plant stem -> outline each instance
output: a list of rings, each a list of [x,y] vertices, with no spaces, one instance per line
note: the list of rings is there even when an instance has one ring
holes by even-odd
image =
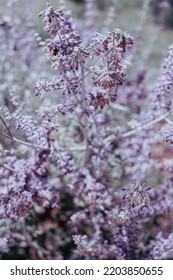
[[[0,114],[0,118],[2,122],[6,128],[11,138],[12,137],[13,139],[13,136],[5,121],[4,120]]]
[[[147,130],[148,129],[155,124],[161,121],[166,119],[167,116],[173,112],[173,109],[163,115],[153,120],[152,121],[145,124],[144,125],[129,131],[123,134],[123,138],[129,137],[130,136],[134,134],[143,130]]]

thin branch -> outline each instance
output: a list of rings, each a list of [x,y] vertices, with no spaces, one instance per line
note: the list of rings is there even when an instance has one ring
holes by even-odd
[[[13,136],[5,135],[7,134],[1,134],[5,137],[11,139],[11,140],[24,145],[27,146],[34,148],[39,149],[47,150],[48,148],[49,147],[45,147],[31,143],[21,140]]]
[[[3,133],[1,134],[7,138],[11,139],[11,140],[19,143],[30,147],[43,149],[47,149],[47,148],[39,146],[40,145],[37,145],[21,140],[15,137],[14,137],[9,128],[4,120],[0,114],[0,118],[2,122],[6,128],[9,135],[3,134]]]
[[[49,148],[47,147],[46,147],[38,145],[24,141],[19,139],[15,137],[14,136],[13,140],[19,143],[27,146],[32,147],[38,149],[36,148],[46,150]]]
[[[0,115],[0,118],[9,133],[9,135],[3,133],[0,135],[2,135],[7,138],[18,143],[32,148],[39,149],[47,150],[49,148],[47,147],[46,147],[38,145],[24,141],[17,138],[13,136],[6,124],[2,117]],[[69,151],[84,151],[88,148],[87,147],[86,145],[83,146],[79,145],[75,145],[73,146],[68,148]],[[13,170],[10,168],[4,165],[5,166],[1,166],[0,164],[0,166],[5,168],[9,170],[14,172],[16,170]]]
[[[171,125],[173,126],[173,123],[170,119],[166,118],[165,117],[165,121]]]
[[[158,123],[163,120],[167,121],[168,122],[167,116],[171,114],[172,112],[173,114],[173,109],[170,110],[170,111],[159,117],[154,120],[152,120],[152,121],[145,124],[144,125],[137,128],[124,133],[122,136],[124,137],[122,138],[125,138],[133,135],[134,134],[135,134],[143,130],[145,130],[149,129],[154,125],[157,123]],[[114,134],[110,134],[112,135],[108,135],[105,139],[104,142],[106,143],[110,141],[115,140],[115,136]],[[169,123],[171,122],[169,119]]]
[[[130,136],[134,134],[143,130],[147,130],[148,129],[155,124],[161,121],[167,119],[165,118],[173,112],[173,109],[163,115],[159,117],[154,120],[152,120],[152,121],[145,124],[144,125],[137,128],[129,131],[123,134],[123,138],[129,137]]]
[[[11,132],[9,128],[4,120],[0,114],[0,118],[5,127],[6,127],[7,131],[12,138],[13,138],[13,134]]]
[[[88,147],[87,146],[75,145],[73,146],[68,148],[68,151],[86,151]]]
[[[99,65],[105,58],[106,60],[107,55],[114,49],[112,47],[111,49],[107,51],[104,55],[101,55],[101,57],[94,66],[95,67],[92,66],[91,68],[93,69]],[[90,70],[85,74],[84,78],[85,78],[92,73],[94,73]]]
[[[118,104],[114,103],[110,105],[112,106],[111,107],[116,110],[121,111],[127,112],[130,110],[128,108],[123,105]]]
[[[5,164],[3,165],[0,164],[0,168],[1,167],[7,170],[12,172],[16,172],[17,171],[13,168],[12,168]]]

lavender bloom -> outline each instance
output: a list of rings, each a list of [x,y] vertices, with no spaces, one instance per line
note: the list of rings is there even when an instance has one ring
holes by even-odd
[[[2,73],[0,88],[1,92],[0,117],[0,220],[1,234],[0,243],[2,260],[9,257],[15,258],[14,253],[21,259],[164,259],[172,257],[172,213],[173,209],[172,148],[172,91],[173,69],[172,65],[173,47],[170,46],[159,77],[153,82],[150,71],[147,67],[147,60],[141,65],[144,57],[150,58],[150,48],[143,53],[141,41],[145,17],[147,12],[148,0],[144,2],[141,26],[137,32],[135,40],[128,32],[109,26],[111,31],[108,30],[109,19],[102,28],[95,30],[96,18],[100,18],[94,0],[87,0],[85,6],[85,19],[75,20],[61,0],[57,10],[47,2],[47,8],[39,14],[43,19],[45,33],[38,34],[38,29],[33,23],[31,1],[8,1],[9,10],[4,7],[0,19],[0,36],[2,40],[0,49],[4,55],[0,57],[0,69]],[[77,27],[79,20],[81,25],[78,31]],[[133,46],[135,41],[136,51]]]
[[[172,260],[173,246],[173,234],[170,234],[167,239],[165,239],[162,237],[162,233],[159,233],[155,242],[153,242],[153,246],[151,250],[151,258],[156,260],[167,259],[171,258]]]

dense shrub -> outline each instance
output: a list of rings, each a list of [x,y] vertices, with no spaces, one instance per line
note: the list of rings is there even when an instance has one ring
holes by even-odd
[[[50,4],[39,15],[43,20],[46,39],[41,38],[35,31],[27,2],[18,0],[16,4],[11,3],[13,9],[22,2],[27,16],[18,17],[16,12],[5,16],[5,7],[0,24],[0,33],[2,40],[0,47],[4,54],[6,60],[1,59],[2,76],[1,81],[3,97],[0,105],[1,135],[0,158],[0,219],[0,243],[2,259],[157,259],[170,258],[173,249],[172,222],[173,193],[172,162],[173,125],[171,118],[173,111],[172,97],[173,79],[173,45],[170,46],[161,71],[156,81],[151,83],[150,70],[146,66],[151,51],[138,53],[134,46],[140,46],[141,35],[138,30],[135,43],[132,35],[118,29],[107,30],[112,26],[111,17],[107,16],[104,25],[99,32],[93,32],[98,12],[93,0],[87,0],[85,19],[80,23],[81,29],[77,30],[75,21],[62,2],[56,11]],[[137,55],[140,67],[134,66],[133,57]],[[47,64],[51,65],[52,71],[47,70]],[[146,62],[141,68],[141,60]],[[148,12],[146,3],[144,13]]]

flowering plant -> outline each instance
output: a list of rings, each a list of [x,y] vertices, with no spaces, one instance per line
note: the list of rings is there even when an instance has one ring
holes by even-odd
[[[60,7],[56,10],[48,3],[47,8],[38,15],[43,18],[44,30],[48,33],[43,40],[39,34],[35,34],[37,45],[32,39],[36,27],[30,24],[31,18],[25,16],[27,36],[22,36],[24,25],[20,28],[18,20],[2,18],[0,24],[3,40],[2,49],[10,42],[10,53],[6,54],[7,64],[15,63],[12,58],[21,58],[22,68],[17,82],[13,72],[9,88],[9,97],[5,97],[0,108],[1,131],[0,162],[0,215],[1,233],[0,246],[2,251],[1,258],[61,259],[155,259],[168,258],[173,250],[170,223],[173,202],[172,191],[173,186],[172,173],[172,150],[173,137],[171,115],[173,111],[172,99],[173,63],[173,46],[169,47],[168,55],[164,62],[162,72],[153,87],[146,83],[147,71],[136,71],[131,67],[132,53],[135,57],[133,36],[126,32],[116,29],[106,31],[106,24],[101,32],[94,33],[78,31],[73,18],[60,1]],[[27,91],[24,92],[23,76],[23,68],[33,74],[26,83]],[[86,15],[95,8],[93,0],[87,0]],[[4,66],[2,84],[6,85],[10,81]],[[92,13],[90,22],[84,21],[82,26],[93,28],[94,18]],[[48,71],[45,57],[42,53],[43,47],[52,70]],[[37,71],[41,72],[40,79],[36,81]],[[130,78],[129,69],[134,72],[135,76]],[[32,97],[32,85],[36,95]],[[147,0],[143,8],[147,9]],[[16,32],[17,27],[21,32]]]

